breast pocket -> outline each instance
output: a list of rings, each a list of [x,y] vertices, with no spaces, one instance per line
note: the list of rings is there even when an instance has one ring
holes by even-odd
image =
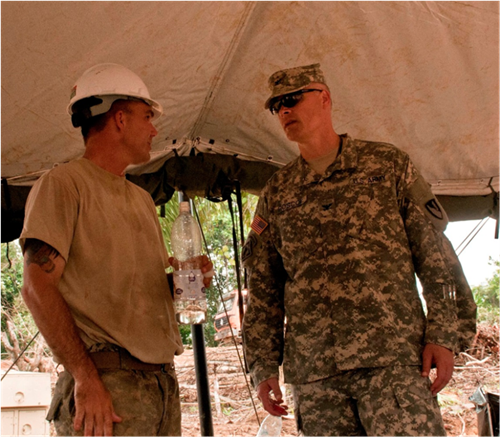
[[[284,202],[276,206],[272,212],[272,221],[277,224],[272,230],[275,243],[286,265],[287,270],[295,270],[295,266],[300,263],[304,263],[312,254],[316,252],[321,244],[321,232],[320,219],[310,204],[309,206],[306,195],[289,202]]]
[[[383,250],[389,250],[392,242],[403,229],[395,192],[392,188],[392,184],[387,180],[383,180],[372,184],[350,187],[354,196],[351,205],[346,206],[352,211],[348,215],[345,225],[345,232],[347,237],[363,247],[370,247],[374,250],[378,249]]]
[[[363,186],[342,186],[330,191],[326,191],[329,197],[325,197],[320,204],[323,208],[317,213],[320,220],[320,232],[324,237],[330,249],[339,246],[343,246],[349,243],[349,239],[358,239],[363,237],[369,222],[368,211],[372,197],[372,192],[369,187]]]

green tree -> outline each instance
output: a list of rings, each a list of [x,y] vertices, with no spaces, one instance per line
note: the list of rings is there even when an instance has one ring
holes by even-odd
[[[1,325],[2,331],[5,331],[8,318],[14,313],[15,304],[20,293],[22,284],[23,264],[23,260],[20,248],[16,242],[6,244],[2,243],[1,248],[1,302],[2,306]]]
[[[490,324],[498,323],[500,315],[500,289],[499,285],[500,281],[500,260],[495,260],[490,257],[489,264],[496,267],[492,277],[488,280],[486,284],[482,284],[478,286],[472,287],[473,296],[478,307],[478,321]]]
[[[23,269],[23,259],[18,240],[7,244],[2,243],[1,248],[1,295],[2,309],[1,313],[2,335],[2,357],[15,359],[35,336],[38,330],[31,315],[22,298],[21,293]],[[36,342],[31,344],[25,355],[26,359],[18,363],[18,367],[23,370],[34,370],[39,364],[42,357],[50,354],[43,338],[39,337]]]

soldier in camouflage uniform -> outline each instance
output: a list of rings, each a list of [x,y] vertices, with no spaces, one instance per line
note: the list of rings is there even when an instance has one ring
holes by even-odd
[[[404,152],[389,144],[357,140],[346,134],[338,136],[332,126],[330,93],[318,64],[277,71],[268,81],[272,94],[265,106],[276,114],[289,140],[297,142],[301,155],[274,175],[262,191],[250,233],[244,247],[243,258],[249,277],[249,300],[243,326],[245,351],[253,382],[266,410],[275,415],[286,414],[278,381],[278,368],[283,363],[285,382],[292,384],[294,411],[299,432],[304,435],[446,435],[435,395],[448,383],[453,371],[453,353],[465,348],[475,335],[476,307],[459,262],[443,232],[448,219],[428,185]],[[427,312],[423,308],[416,284],[415,273],[422,283]],[[432,365],[437,366],[437,377],[432,384],[428,377]]]

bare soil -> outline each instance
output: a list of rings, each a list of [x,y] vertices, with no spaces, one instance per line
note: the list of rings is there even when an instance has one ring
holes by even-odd
[[[455,369],[451,382],[439,393],[438,398],[448,436],[478,436],[477,416],[475,405],[469,398],[480,385],[488,393],[500,393],[499,342],[499,325],[492,326],[480,324],[473,347],[466,352],[458,355],[455,360]],[[210,386],[213,431],[215,436],[255,436],[259,428],[258,416],[261,422],[267,415],[250,385],[249,376],[242,371],[242,357],[241,346],[226,345],[206,349],[206,355]],[[176,367],[180,388],[183,437],[201,436],[194,365],[193,351],[188,349],[180,356],[176,358]],[[282,436],[297,436],[296,426],[293,417],[293,401],[288,387],[286,387],[285,394],[291,417],[283,419]],[[6,370],[12,362],[2,361],[2,369]],[[52,375],[53,387],[57,379],[57,373],[53,370]],[[52,423],[49,435],[55,435]]]
[[[499,381],[500,374],[499,365],[499,326],[479,325],[475,343],[471,349],[457,356],[455,362],[455,370],[452,380],[438,396],[448,436],[478,436],[476,405],[468,399],[480,385],[488,392],[495,393],[500,392]],[[249,376],[243,372],[240,362],[243,358],[240,346],[228,345],[214,348],[207,348],[206,353],[211,393],[213,430],[215,436],[255,436],[259,430],[258,416],[261,422],[267,415],[250,385]],[[187,349],[182,355],[176,358],[176,366],[180,387],[182,412],[183,436],[200,436],[200,430],[193,351]],[[283,420],[282,436],[297,436],[294,418]],[[287,388],[289,411],[293,406],[293,401]]]

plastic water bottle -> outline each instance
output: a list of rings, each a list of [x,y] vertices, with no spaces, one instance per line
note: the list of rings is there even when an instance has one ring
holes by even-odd
[[[189,202],[180,202],[180,213],[173,224],[171,232],[171,243],[174,255],[179,264],[173,274],[174,290],[174,300],[177,322],[181,324],[198,324],[206,322],[207,305],[205,289],[203,282],[204,277],[201,270],[202,260],[202,242],[201,233],[198,225],[190,212],[190,206]]]
[[[262,422],[256,437],[271,436],[277,437],[281,435],[282,424],[282,417],[280,416],[268,415]]]

